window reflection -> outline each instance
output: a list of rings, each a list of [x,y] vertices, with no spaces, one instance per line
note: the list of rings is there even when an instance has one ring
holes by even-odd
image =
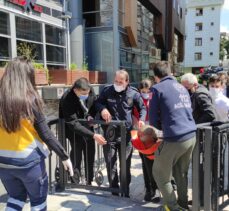
[[[35,41],[41,42],[42,40],[42,32],[41,23],[27,19],[19,17],[16,17],[16,34],[17,38],[18,38]]]
[[[45,26],[46,34],[46,43],[56,44],[57,45],[62,45],[62,47],[65,43],[65,41],[64,30],[59,28],[58,28],[48,25]]]
[[[0,12],[0,34],[4,34],[9,35],[10,33],[9,17],[10,16],[6,13],[2,12]]]
[[[28,44],[29,48],[32,49],[32,57],[34,57],[33,59],[38,62],[41,62],[42,64],[43,60],[43,50],[42,52],[43,47],[42,44],[40,44],[28,42],[18,40],[17,43],[17,55],[20,56],[22,55],[20,53],[18,47],[19,45],[20,47],[21,43],[25,43]]]
[[[47,63],[64,63],[65,61],[65,48],[59,47],[54,46],[46,45],[46,51],[47,59]]]
[[[0,59],[10,59],[10,40],[9,38],[1,37],[0,36],[0,41],[1,45],[0,50]]]

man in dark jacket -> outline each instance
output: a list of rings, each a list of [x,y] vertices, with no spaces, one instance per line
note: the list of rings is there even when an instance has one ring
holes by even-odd
[[[185,73],[181,78],[181,82],[184,87],[189,91],[191,99],[193,112],[193,117],[196,123],[197,124],[209,122],[212,122],[216,117],[216,112],[214,107],[212,98],[210,94],[206,88],[198,83],[197,77],[194,74],[190,73]]]
[[[160,191],[162,192],[164,204],[172,211],[185,210],[188,206],[188,201],[187,190],[188,179],[187,175],[192,153],[196,140],[196,133],[195,135],[196,128],[192,113],[190,98],[187,90],[182,85],[178,83],[174,77],[170,76],[171,72],[170,64],[166,61],[162,61],[157,63],[154,69],[155,80],[157,83],[152,88],[152,99],[150,100],[149,111],[149,121],[151,125],[159,129],[161,128],[163,132],[163,141],[158,150],[155,154],[155,158],[153,168],[153,175]],[[176,200],[176,196],[171,183],[172,176],[174,176],[177,186],[178,200]]]
[[[127,130],[126,137],[126,161],[127,183],[127,188],[128,192],[126,197],[129,197],[129,185],[131,181],[131,176],[130,172],[132,151],[132,145],[130,141],[131,138],[130,133],[133,124],[132,119],[132,112],[134,107],[136,107],[140,115],[140,119],[137,126],[141,127],[144,123],[146,113],[146,109],[144,105],[143,101],[138,90],[134,88],[129,85],[129,77],[128,73],[124,70],[118,70],[115,75],[114,84],[105,87],[100,94],[96,102],[96,110],[100,113],[102,118],[106,121],[115,120],[125,121],[126,129]],[[113,140],[106,140],[110,143],[104,146],[104,155],[105,157],[110,187],[119,188],[118,182],[117,163],[117,153],[119,153],[119,159],[121,154],[120,132],[120,128],[118,128],[114,130],[115,134]],[[105,134],[109,134],[106,131]]]
[[[65,119],[66,125],[66,136],[69,140],[71,145],[71,151],[70,155],[73,165],[75,172],[80,172],[80,168],[82,159],[82,151],[84,154],[85,168],[87,184],[91,184],[93,177],[93,168],[95,152],[95,145],[94,140],[100,145],[107,144],[103,136],[99,134],[94,133],[92,127],[87,124],[83,124],[78,121],[78,119],[85,119],[88,114],[88,110],[90,109],[92,114],[95,111],[93,106],[96,96],[92,88],[86,78],[79,78],[70,89],[65,92],[60,101],[59,112],[59,117]]]

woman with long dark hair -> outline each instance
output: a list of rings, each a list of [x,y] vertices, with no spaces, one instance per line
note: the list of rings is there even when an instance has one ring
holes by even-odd
[[[69,171],[71,176],[73,175],[72,164],[67,154],[64,149],[59,143],[54,136],[46,123],[42,109],[43,103],[35,87],[35,80],[34,69],[30,61],[23,57],[18,57],[9,62],[5,70],[5,72],[0,82],[0,178],[9,196],[7,204],[6,210],[22,210],[28,195],[29,196],[31,205],[31,210],[47,210],[46,200],[48,189],[48,179],[45,167],[45,163],[44,159],[48,156],[49,152],[48,147],[56,152],[56,153],[62,160],[65,169]]]

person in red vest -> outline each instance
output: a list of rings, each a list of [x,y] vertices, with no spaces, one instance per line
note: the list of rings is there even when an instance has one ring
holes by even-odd
[[[132,143],[134,144],[138,144],[135,146],[139,145],[140,147],[139,149],[135,147],[139,152],[140,157],[142,161],[142,165],[144,180],[146,192],[144,198],[145,201],[152,201],[156,203],[160,201],[160,195],[156,194],[157,186],[152,174],[153,159],[153,155],[145,155],[149,152],[144,153],[140,150],[143,148],[144,150],[145,148],[143,144],[140,140]],[[139,90],[145,106],[146,106],[147,114],[145,120],[146,125],[148,122],[148,110],[150,95],[150,87],[152,86],[152,82],[149,79],[145,79],[140,82],[139,86]],[[138,123],[139,118],[139,114],[136,108],[134,108],[133,112],[133,116],[134,122]]]

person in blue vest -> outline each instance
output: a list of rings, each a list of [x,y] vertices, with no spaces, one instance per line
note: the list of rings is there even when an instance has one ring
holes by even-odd
[[[129,75],[127,71],[123,70],[119,70],[115,72],[114,85],[109,85],[104,88],[100,94],[96,102],[96,111],[100,113],[103,120],[107,122],[111,120],[116,120],[125,121],[126,130],[126,156],[127,188],[127,192],[124,196],[129,197],[129,185],[131,181],[131,176],[130,172],[132,152],[132,148],[130,131],[131,131],[133,127],[132,117],[132,113],[134,106],[138,110],[139,116],[138,127],[141,128],[144,124],[145,119],[146,115],[146,108],[140,94],[137,89],[129,85]],[[108,144],[103,147],[104,151],[104,155],[106,163],[110,187],[115,188],[119,187],[119,182],[117,170],[117,154],[121,155],[121,139],[120,128],[112,129],[112,133],[106,132],[104,133],[108,135],[114,133],[111,138],[104,137],[107,139]],[[117,195],[117,193],[113,193],[113,195]]]
[[[18,57],[8,63],[3,76],[0,82],[0,178],[9,196],[5,210],[14,210],[21,211],[28,197],[29,197],[32,211],[38,210],[43,211],[47,210],[47,206],[46,202],[48,190],[48,178],[45,167],[45,159],[49,153],[48,147],[54,151],[61,159],[65,169],[69,170],[70,176],[73,176],[73,171],[72,164],[67,154],[64,149],[56,139],[47,124],[42,110],[43,103],[35,87],[35,80],[34,69],[31,62],[24,57]]]
[[[196,126],[192,114],[190,97],[188,91],[171,76],[171,70],[169,62],[165,61],[161,61],[155,65],[154,70],[156,84],[151,89],[152,94],[149,107],[149,124],[163,131],[163,140],[157,152],[155,152],[155,156],[153,168],[153,175],[157,184],[157,185],[163,196],[163,204],[168,207],[170,211],[186,210],[188,207],[187,184],[188,184],[187,177],[189,165],[191,160],[192,152],[196,142]],[[177,187],[178,199],[177,199],[171,183],[172,176],[174,176]]]

